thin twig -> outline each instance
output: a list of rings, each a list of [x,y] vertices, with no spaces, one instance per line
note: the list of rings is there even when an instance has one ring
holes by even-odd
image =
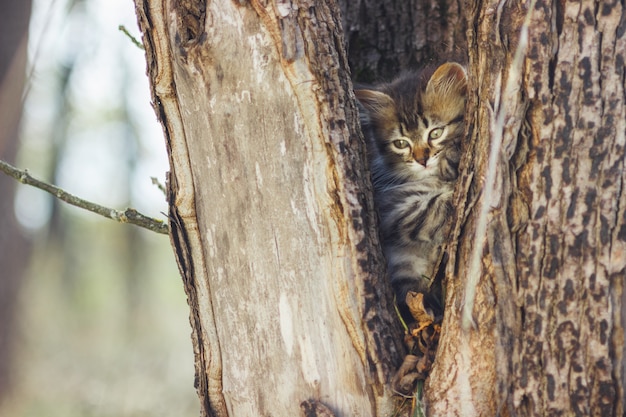
[[[165,186],[155,177],[151,177],[152,184],[157,186],[159,189],[164,195],[165,196],[167,196],[167,190]]]
[[[119,25],[118,28],[121,31],[133,42],[133,44],[142,50],[145,50],[145,48],[141,42],[132,35],[130,33],[126,28],[124,25]]]
[[[69,193],[60,188],[32,177],[26,170],[22,171],[4,161],[0,160],[0,170],[23,184],[30,185],[40,189],[49,193],[61,200],[69,204],[92,212],[121,223],[127,223],[136,225],[160,234],[169,234],[169,229],[168,224],[160,220],[149,217],[140,213],[134,209],[128,208],[122,211],[109,208],[84,200]]]
[[[404,319],[403,319],[398,307],[395,295],[394,296],[394,308],[397,315],[404,329],[405,333],[409,334],[409,329]]]

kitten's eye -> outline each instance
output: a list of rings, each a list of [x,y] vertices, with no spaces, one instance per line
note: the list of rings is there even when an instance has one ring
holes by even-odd
[[[429,132],[429,139],[434,140],[439,138],[442,136],[444,129],[442,128],[435,128]]]
[[[393,141],[393,145],[397,148],[400,149],[404,149],[408,147],[409,147],[409,142],[406,140],[401,139]]]

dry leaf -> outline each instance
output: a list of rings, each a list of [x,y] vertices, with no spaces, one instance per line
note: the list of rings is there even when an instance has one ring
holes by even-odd
[[[415,381],[419,375],[416,372],[416,365],[420,357],[409,354],[405,358],[402,364],[392,379],[392,388],[396,391],[403,394],[410,394],[415,385]]]
[[[434,314],[431,309],[426,308],[424,304],[424,294],[411,291],[409,291],[406,296],[405,301],[413,318],[417,321],[419,328],[423,328],[433,323],[434,319]]]
[[[409,324],[409,329],[404,338],[404,342],[410,353],[405,358],[403,363],[392,379],[392,388],[397,392],[407,395],[414,394],[417,380],[426,380],[433,364],[441,331],[441,317],[436,317],[431,309],[424,307],[424,293],[409,292],[405,301],[416,322]]]

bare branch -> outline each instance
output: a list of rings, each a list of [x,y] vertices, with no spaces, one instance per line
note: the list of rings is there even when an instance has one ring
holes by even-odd
[[[4,161],[0,160],[0,170],[23,184],[30,185],[40,189],[49,193],[61,200],[71,205],[82,208],[110,219],[123,223],[128,223],[136,225],[160,234],[169,234],[169,229],[168,224],[160,220],[149,217],[140,213],[136,209],[128,208],[122,211],[109,208],[84,200],[69,193],[60,188],[32,177],[26,170],[22,171]]]
[[[119,25],[118,29],[126,35],[132,42],[137,47],[142,50],[145,50],[143,44],[132,35],[130,33],[124,25]]]
[[[167,191],[165,185],[164,185],[155,177],[151,177],[152,184],[157,186],[166,197],[167,195]]]

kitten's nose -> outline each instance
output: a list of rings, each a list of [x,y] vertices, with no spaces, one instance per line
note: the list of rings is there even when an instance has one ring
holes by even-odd
[[[425,167],[426,167],[428,159],[429,159],[429,153],[430,153],[428,148],[422,149],[416,147],[413,152],[414,160],[421,165]]]

